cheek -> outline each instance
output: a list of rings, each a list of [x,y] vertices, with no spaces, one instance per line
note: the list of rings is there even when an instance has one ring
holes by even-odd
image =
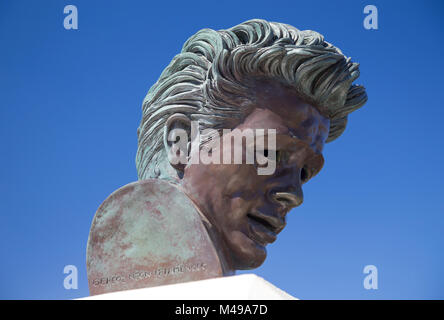
[[[246,164],[208,164],[198,163],[196,164],[189,164],[185,169],[185,173],[183,179],[186,189],[191,190],[193,195],[201,204],[204,207],[219,220],[231,215],[235,218],[241,215],[242,210],[260,199],[260,194],[264,194],[264,182],[265,176],[258,176],[257,169],[254,165]],[[192,159],[196,162],[198,155],[192,153]]]
[[[234,167],[230,165],[217,165],[211,164],[207,165],[203,164],[194,164],[186,167],[183,182],[185,189],[192,190],[195,199],[210,211],[210,214],[218,214],[222,211],[229,211],[230,199],[239,189],[243,189],[243,185],[239,185],[240,180],[234,169]]]

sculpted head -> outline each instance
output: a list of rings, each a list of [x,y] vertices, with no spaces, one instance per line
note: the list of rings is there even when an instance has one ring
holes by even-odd
[[[266,245],[274,241],[285,225],[286,213],[303,202],[302,186],[320,171],[324,162],[322,152],[324,145],[340,136],[345,129],[348,114],[366,103],[367,97],[364,87],[351,84],[359,75],[358,64],[345,57],[340,50],[324,40],[322,35],[313,31],[301,31],[289,25],[258,20],[251,20],[227,30],[203,29],[186,41],[180,54],[175,57],[149,91],[143,103],[143,116],[138,132],[138,148],[136,160],[139,180],[152,178],[164,179],[176,184],[194,203],[200,212],[214,242],[223,256],[227,269],[248,269],[258,267],[266,257]],[[215,163],[205,164],[199,161],[199,151],[212,139],[205,135],[192,137],[193,125],[196,130],[214,129],[224,138],[230,138],[234,131],[224,133],[222,129],[262,129],[266,136],[268,129],[275,129],[275,145],[266,145],[264,154],[274,154],[269,161],[274,161],[275,169],[272,174],[258,175],[258,163]],[[173,163],[168,155],[173,145],[169,138],[174,129],[189,133],[184,153],[189,163]],[[220,146],[221,154],[236,147],[230,139],[223,139]],[[241,140],[241,148],[245,151],[249,142]]]

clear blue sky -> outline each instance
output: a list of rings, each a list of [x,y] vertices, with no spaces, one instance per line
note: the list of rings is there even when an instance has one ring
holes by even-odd
[[[317,30],[361,65],[361,76],[357,82],[366,85],[370,101],[364,107],[350,116],[348,128],[343,136],[325,147],[326,164],[322,172],[305,187],[304,205],[290,213],[287,227],[270,247],[267,261],[254,272],[291,294],[302,299],[405,299],[444,298],[444,205],[443,96],[444,4],[440,1],[208,1],[33,1],[5,0],[0,2],[0,126],[1,147],[0,168],[0,299],[69,299],[88,295],[85,259],[86,244],[93,215],[100,204],[115,189],[137,179],[134,161],[137,145],[136,131],[141,117],[141,103],[147,91],[187,38],[202,28],[224,29],[255,17],[291,24],[298,28]],[[63,7],[68,4],[76,5],[79,12],[79,30],[63,29]],[[63,267],[72,264],[79,269],[79,290],[64,290]],[[379,11],[379,30],[365,30],[363,8],[368,4],[375,4]],[[370,264],[377,266],[379,273],[379,290],[365,290],[363,268]]]

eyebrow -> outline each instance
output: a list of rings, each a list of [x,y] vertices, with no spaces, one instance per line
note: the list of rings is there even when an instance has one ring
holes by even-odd
[[[280,139],[278,138],[284,139],[291,142],[291,144],[297,147],[299,147],[302,145],[306,148],[310,149],[311,153],[316,154],[318,154],[322,156],[322,152],[317,152],[312,150],[317,146],[316,139],[312,146],[311,145],[301,139],[292,132],[292,130],[288,130],[288,132],[286,133],[279,132],[281,131],[277,129],[273,129],[275,130],[276,140]],[[269,134],[267,129],[264,130],[263,138],[267,140],[268,140],[268,138]],[[255,134],[254,144],[256,144],[256,139],[257,135]],[[276,147],[278,146],[276,143]],[[288,134],[289,131],[290,135]],[[287,139],[290,138],[291,140]]]
[[[315,157],[321,158],[320,159],[323,165],[325,163],[325,159],[321,151],[318,152],[314,150],[314,148],[310,145],[293,134],[291,134],[291,138],[294,139],[291,143],[298,147],[302,145],[307,149],[309,150],[310,154],[311,155],[307,157],[309,160],[314,158]],[[285,138],[289,136],[288,135],[280,134],[276,134],[276,138],[283,137]],[[315,173],[318,173],[322,167],[321,168]],[[315,145],[316,147],[316,142]]]
[[[316,141],[313,146],[309,144],[305,141],[301,139],[292,132],[290,131],[290,138],[293,140],[290,140],[291,142],[297,146],[301,145],[301,144],[305,146],[307,148],[311,150],[312,150],[315,145],[316,147]],[[285,138],[285,139],[289,136],[286,134],[281,134],[277,133],[276,136],[276,138],[280,138],[278,137]],[[313,152],[316,153],[318,152]]]

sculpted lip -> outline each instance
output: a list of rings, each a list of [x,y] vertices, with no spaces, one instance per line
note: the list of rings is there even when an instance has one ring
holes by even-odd
[[[251,235],[257,242],[263,246],[276,240],[276,235],[283,229],[285,225],[285,221],[283,219],[273,216],[264,214],[258,211],[254,211],[247,214],[250,223]]]
[[[247,214],[248,217],[259,222],[269,229],[271,231],[276,234],[278,234],[285,226],[285,221],[283,218],[273,215],[263,213],[257,210],[252,210],[251,212]]]

